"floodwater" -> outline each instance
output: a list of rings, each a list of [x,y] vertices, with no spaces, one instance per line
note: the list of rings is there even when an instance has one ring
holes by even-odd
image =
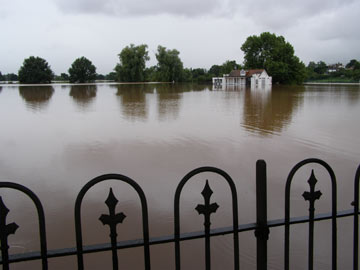
[[[284,192],[287,175],[297,162],[310,157],[323,159],[335,170],[338,188],[338,210],[349,209],[353,194],[353,179],[360,160],[360,86],[274,86],[269,89],[230,88],[218,91],[210,86],[166,84],[134,85],[98,84],[94,85],[68,85],[32,86],[0,85],[0,181],[11,181],[25,185],[38,195],[45,208],[48,249],[75,247],[74,206],[77,193],[91,179],[106,172],[123,174],[137,181],[146,194],[149,209],[150,237],[173,234],[173,203],[175,190],[182,177],[190,171],[201,166],[213,166],[225,170],[233,179],[237,187],[240,224],[255,222],[255,165],[258,158],[267,161],[268,189],[268,218],[273,219],[284,218]],[[101,224],[98,217],[109,212],[104,202],[111,186],[119,202],[115,211],[125,213],[126,217],[118,227],[118,240],[138,239],[142,236],[140,203],[135,192],[125,184],[112,181],[95,186],[86,195],[81,209],[84,245],[109,242],[109,228]],[[202,230],[203,218],[193,209],[204,202],[201,193],[207,178],[213,191],[211,202],[217,202],[220,207],[212,217],[212,228],[232,225],[230,191],[215,174],[207,173],[197,177],[184,187],[181,197],[181,233]],[[16,191],[1,189],[0,194],[10,211],[6,222],[15,222],[20,226],[16,234],[9,236],[11,254],[39,250],[36,214],[31,201]],[[291,216],[307,215],[308,203],[303,200],[302,193],[309,190],[307,182],[313,167],[319,181],[315,187],[324,193],[315,206],[318,212],[330,212],[330,180],[319,166],[308,166],[299,172],[292,185]],[[331,239],[330,222],[315,223],[315,269],[330,269]],[[338,220],[338,269],[350,269],[352,261],[352,218]],[[307,225],[295,225],[291,231],[291,269],[305,269],[307,265]],[[213,269],[233,269],[231,235],[211,238]],[[204,269],[204,239],[181,243],[183,269]],[[283,228],[271,229],[268,247],[268,269],[283,269]],[[174,269],[174,245],[169,244],[150,247],[152,269]],[[254,232],[240,233],[241,269],[255,269],[256,255]],[[118,251],[121,269],[143,269],[143,249]],[[111,269],[111,252],[85,255],[85,269]],[[49,259],[49,269],[76,269],[76,258],[71,256],[63,259]],[[14,264],[12,269],[39,269],[41,263],[37,262]]]

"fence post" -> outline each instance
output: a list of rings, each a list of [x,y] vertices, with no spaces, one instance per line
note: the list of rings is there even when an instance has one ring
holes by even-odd
[[[258,160],[256,164],[256,203],[257,227],[255,231],[255,235],[257,239],[257,270],[267,270],[267,242],[269,235],[269,230],[267,224],[267,186],[266,179],[267,181],[266,170],[266,164],[264,160]]]

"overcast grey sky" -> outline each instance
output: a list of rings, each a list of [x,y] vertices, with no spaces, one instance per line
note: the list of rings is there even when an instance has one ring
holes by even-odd
[[[91,60],[97,68],[97,72],[105,74],[112,71],[118,60],[118,54],[123,48],[131,43],[148,45],[150,60],[148,66],[156,64],[155,52],[158,45],[178,49],[185,67],[200,68],[209,68],[214,64],[221,64],[227,60],[234,60],[243,63],[243,52],[239,49],[248,36],[266,31],[281,35],[294,46],[295,54],[307,65],[309,61],[323,60],[328,63],[341,62],[345,64],[352,58],[360,60],[360,0],[275,0],[271,1],[259,0],[255,1],[249,0],[30,0],[0,0],[0,72],[5,73],[17,73],[24,59],[32,55],[41,57],[47,60],[55,73],[66,72],[73,61],[80,56],[84,56]]]

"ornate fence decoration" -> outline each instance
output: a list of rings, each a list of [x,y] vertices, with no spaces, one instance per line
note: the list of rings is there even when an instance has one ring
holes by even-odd
[[[181,270],[180,257],[180,245],[181,241],[204,238],[205,242],[205,270],[211,270],[211,252],[210,243],[211,237],[228,234],[233,234],[233,249],[234,269],[240,269],[239,254],[239,232],[254,231],[256,239],[257,270],[267,270],[267,243],[271,228],[275,227],[284,226],[285,230],[284,257],[284,268],[288,270],[290,263],[290,228],[291,224],[308,223],[308,269],[312,270],[314,266],[314,223],[321,220],[331,220],[332,234],[332,252],[331,261],[333,270],[337,268],[337,218],[353,216],[354,220],[353,243],[353,269],[358,269],[358,231],[360,164],[355,175],[353,209],[337,212],[337,191],[335,174],[330,166],[324,161],[317,159],[307,159],[297,163],[290,172],[285,185],[285,218],[281,220],[267,220],[267,186],[266,163],[262,160],[257,161],[256,168],[256,224],[238,225],[238,206],[237,193],[234,181],[225,171],[212,167],[202,167],[189,172],[180,182],[175,192],[174,205],[174,234],[170,236],[159,237],[150,239],[149,235],[148,212],[146,197],[140,186],[133,180],[123,175],[115,174],[108,174],[96,177],[87,183],[78,194],[75,204],[75,219],[76,247],[56,250],[48,250],[47,246],[44,211],[39,198],[29,189],[21,185],[10,182],[0,182],[0,189],[12,189],[22,192],[32,200],[37,210],[39,230],[40,252],[34,252],[9,255],[8,235],[15,234],[19,226],[14,222],[8,224],[7,217],[9,210],[0,195],[0,218],[1,264],[4,270],[10,269],[11,264],[22,261],[41,260],[43,269],[48,269],[48,258],[77,255],[78,269],[84,269],[84,254],[102,251],[111,251],[113,269],[121,269],[121,263],[118,259],[117,250],[126,248],[143,247],[144,253],[144,268],[147,270],[151,269],[150,246],[155,244],[174,243],[175,262],[176,270]],[[127,183],[135,190],[139,197],[142,210],[142,240],[137,240],[122,242],[117,242],[117,225],[123,222],[126,218],[126,213],[116,211],[117,199],[111,188],[105,203],[108,208],[109,212],[100,216],[99,221],[110,229],[110,240],[109,244],[83,246],[81,218],[81,207],[84,196],[95,185],[108,180],[115,180]],[[219,205],[211,200],[213,192],[207,180],[201,194],[204,200],[204,204],[198,204],[194,210],[204,217],[204,232],[180,234],[180,198],[184,185],[195,176],[207,172],[215,173],[229,185],[231,194],[233,223],[231,227],[211,229],[211,216],[216,213]],[[308,164],[317,164],[325,168],[329,175],[331,186],[331,213],[315,215],[315,205],[322,195],[321,191],[316,188],[318,180],[313,170],[308,180],[309,190],[303,193],[303,199],[309,203],[309,216],[290,218],[290,198],[291,184],[296,173],[299,169]]]

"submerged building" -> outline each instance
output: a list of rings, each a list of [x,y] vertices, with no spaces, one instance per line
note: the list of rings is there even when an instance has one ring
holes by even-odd
[[[228,74],[224,74],[223,77],[213,77],[212,79],[213,85],[222,86],[246,85],[255,86],[259,86],[263,87],[265,86],[272,85],[272,77],[268,75],[265,69],[253,69],[251,70],[234,70],[232,71]]]

